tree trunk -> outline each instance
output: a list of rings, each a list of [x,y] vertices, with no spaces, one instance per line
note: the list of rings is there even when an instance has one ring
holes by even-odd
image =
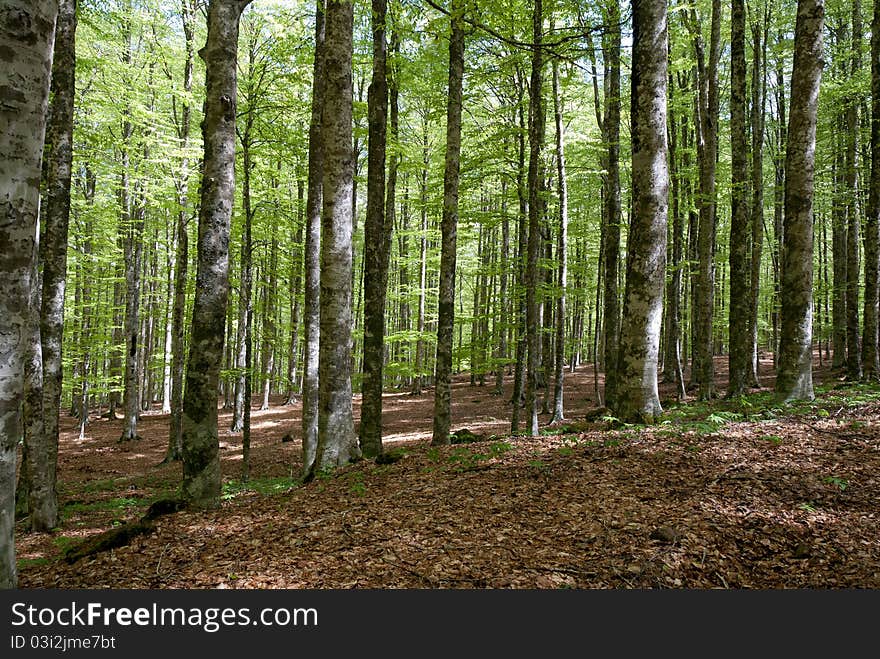
[[[321,287],[320,282],[321,220],[323,164],[321,137],[324,102],[325,0],[316,0],[315,35],[315,51],[313,69],[312,102],[308,141],[308,169],[304,255],[304,337],[302,435],[303,457],[303,474],[309,474],[314,463],[318,437],[320,306]]]
[[[729,378],[728,397],[742,396],[751,383],[751,266],[750,261],[752,232],[750,223],[748,197],[749,174],[748,169],[749,145],[746,114],[745,0],[732,0],[731,27],[731,117],[730,124],[731,146],[731,218],[729,260],[730,274],[729,337]]]
[[[564,388],[565,325],[566,313],[566,293],[568,276],[567,267],[568,219],[568,199],[564,142],[564,125],[559,86],[558,60],[553,60],[553,93],[556,136],[557,188],[559,208],[559,229],[557,249],[559,297],[557,301],[555,337],[556,347],[554,371],[553,415],[550,423],[561,422],[564,418],[563,392]]]
[[[438,304],[437,339],[435,371],[435,392],[432,445],[442,445],[450,443],[451,411],[451,381],[455,292],[458,209],[461,133],[462,98],[465,40],[463,24],[463,7],[460,0],[452,0],[449,57],[446,140],[443,206],[441,225],[441,256]]]
[[[51,104],[44,157],[46,163],[45,204],[41,212],[44,235],[40,247],[40,260],[42,264],[42,292],[40,306],[35,309],[39,319],[39,340],[42,346],[42,432],[32,437],[28,448],[29,466],[31,470],[28,508],[31,528],[36,531],[49,531],[58,525],[56,478],[62,379],[62,349],[65,291],[67,275],[67,251],[72,165],[73,111],[75,92],[75,64],[76,0],[61,0],[57,18],[51,88]]]
[[[188,101],[184,100],[178,130],[178,139],[181,149],[180,175],[177,190],[178,210],[176,228],[177,242],[175,260],[174,304],[172,312],[171,383],[171,412],[168,450],[165,461],[176,461],[181,459],[182,441],[183,387],[185,356],[185,330],[186,292],[188,277],[188,234],[187,230],[188,216],[189,159],[186,153],[189,145],[191,108]],[[193,87],[195,0],[181,0],[181,15],[185,39],[185,54],[183,88],[186,100]]]
[[[359,436],[361,450],[366,457],[376,457],[382,453],[382,406],[384,351],[385,309],[390,249],[391,221],[386,217],[385,205],[386,128],[388,117],[388,86],[386,64],[387,55],[386,30],[387,0],[372,0],[371,25],[373,45],[372,79],[368,91],[368,160],[366,217],[364,227],[364,316],[362,402]]]
[[[864,364],[864,379],[875,381],[880,375],[880,364],[878,360],[878,290],[880,286],[880,252],[878,252],[880,216],[880,2],[874,2],[871,27],[871,136],[870,140],[871,162],[869,194],[864,236],[865,244],[865,276],[863,338]]]
[[[3,45],[4,64],[0,69],[0,87],[3,91],[3,101],[0,105],[0,234],[5,247],[0,252],[0,352],[0,588],[16,588],[17,582],[14,536],[14,505],[17,444],[22,436],[21,404],[23,397],[24,356],[27,333],[29,299],[34,286],[31,271],[36,256],[41,167],[58,3],[51,0],[33,0],[29,2],[15,2],[0,14],[0,41]]]
[[[786,401],[797,399],[813,400],[812,369],[812,270],[813,259],[812,236],[812,210],[817,108],[823,60],[822,43],[824,0],[799,0],[794,42],[795,48],[791,90],[786,162],[784,237],[782,249],[782,321],[779,365],[775,387],[777,395]]]
[[[422,126],[422,166],[420,174],[420,246],[419,269],[419,294],[417,320],[418,339],[416,347],[415,364],[415,375],[411,392],[412,395],[421,395],[425,378],[424,374],[426,354],[424,335],[426,316],[427,262],[428,230],[427,207],[428,201],[427,180],[430,157],[428,128],[429,130],[429,115],[426,108],[422,117],[423,121]]]
[[[847,368],[847,378],[852,381],[860,380],[862,376],[861,340],[859,322],[859,283],[860,267],[859,258],[860,241],[859,237],[860,225],[858,200],[860,195],[858,174],[859,132],[859,114],[860,98],[857,92],[851,94],[846,111],[846,137],[845,176],[846,204],[845,209],[847,221],[846,234],[846,257],[847,261],[846,298]],[[852,9],[852,33],[851,78],[857,78],[861,68],[862,27],[860,1],[853,0]]]
[[[352,129],[352,62],[353,6],[346,2],[331,2],[327,5],[324,62],[324,97],[325,109],[321,131],[321,147],[323,159],[323,209],[321,227],[319,386],[318,440],[313,471],[341,467],[360,456],[354,429],[352,410],[351,363],[352,301],[352,184],[353,176]]]
[[[527,434],[534,437],[539,435],[538,422],[537,397],[539,358],[539,329],[538,264],[541,248],[541,208],[540,197],[542,176],[540,158],[544,135],[544,111],[542,99],[542,80],[543,52],[542,45],[543,27],[542,0],[535,0],[533,7],[533,45],[531,51],[531,75],[529,89],[529,135],[528,202],[528,246],[525,276],[527,352],[525,406]]]
[[[605,368],[605,400],[608,407],[616,404],[616,387],[618,379],[618,350],[620,343],[620,316],[618,278],[620,267],[619,262],[621,213],[620,164],[621,65],[620,61],[621,41],[620,10],[619,0],[610,0],[606,18],[609,28],[606,35],[607,43],[603,48],[606,64],[605,91],[605,116],[601,123],[605,150],[605,167],[607,172],[603,180],[603,253],[604,257],[602,277],[604,284],[603,300],[604,344],[602,350]]]
[[[302,246],[303,236],[305,189],[305,182],[300,178],[297,182],[297,226],[293,241],[289,278],[290,334],[288,351],[289,355],[287,374],[287,396],[284,405],[291,405],[296,402],[297,380],[297,364],[299,344],[299,325],[301,309],[300,298],[300,293],[302,282],[303,265],[302,261],[303,251]]]
[[[658,397],[657,373],[665,275],[668,177],[666,115],[667,69],[667,17],[666,0],[645,0],[633,8],[633,57],[631,90],[633,211],[628,243],[627,271],[618,369],[620,375],[614,409],[619,419],[653,423],[662,411]]]
[[[277,275],[278,259],[278,239],[274,237],[278,235],[277,221],[273,220],[272,233],[273,237],[270,251],[268,285],[265,289],[265,299],[261,364],[261,369],[263,376],[263,392],[261,410],[269,410],[269,400],[271,391],[272,379],[275,363],[275,345],[277,338],[276,313],[277,289],[278,279]],[[249,327],[253,326],[249,322]]]
[[[208,30],[206,46],[199,52],[206,64],[206,86],[205,117],[202,124],[204,148],[199,225],[197,280],[192,319],[192,339],[186,374],[186,385],[183,409],[183,435],[182,439],[183,475],[182,491],[186,500],[195,507],[214,507],[218,505],[221,489],[217,419],[217,396],[219,373],[223,357],[224,332],[228,297],[228,245],[235,184],[234,172],[237,83],[237,53],[239,18],[250,0],[220,1],[211,0],[208,9]]]
[[[695,335],[693,379],[699,384],[699,400],[708,400],[714,396],[713,328],[715,279],[714,262],[716,224],[716,166],[718,142],[719,92],[718,77],[718,65],[720,50],[720,28],[722,8],[720,0],[713,0],[709,60],[707,65],[704,57],[702,39],[699,35],[699,26],[695,38],[695,46],[699,75],[699,128],[698,151],[700,178],[698,245],[699,267],[696,290],[695,309]]]
[[[752,151],[751,174],[752,189],[751,212],[752,233],[750,311],[749,317],[750,329],[750,365],[749,378],[751,386],[760,388],[758,348],[758,322],[761,270],[764,235],[763,194],[763,154],[766,88],[766,29],[762,35],[762,24],[756,19],[752,26],[753,42],[753,55],[751,109],[751,147]],[[769,18],[769,13],[765,9],[765,26]]]

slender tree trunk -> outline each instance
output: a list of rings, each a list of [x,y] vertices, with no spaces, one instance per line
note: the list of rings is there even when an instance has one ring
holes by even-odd
[[[528,219],[528,197],[526,187],[526,171],[525,146],[526,124],[523,108],[523,85],[519,75],[517,75],[518,96],[517,101],[517,114],[519,122],[518,143],[517,191],[518,203],[517,272],[516,355],[512,396],[511,433],[517,433],[519,428],[520,410],[524,401],[526,367],[525,363],[527,342],[525,286],[528,245],[527,223]]]
[[[341,467],[360,457],[352,415],[351,355],[352,309],[352,190],[354,166],[352,148],[352,72],[353,4],[346,2],[330,2],[327,6],[324,63],[324,97],[325,109],[321,130],[321,148],[323,159],[323,206],[321,229],[319,391],[318,438],[313,472]]]
[[[508,345],[507,341],[509,321],[508,280],[510,241],[510,232],[509,219],[507,215],[507,181],[501,180],[501,243],[499,289],[499,294],[497,300],[500,307],[500,316],[498,320],[498,325],[500,329],[497,333],[497,343],[495,363],[495,387],[492,393],[499,396],[503,395],[503,380],[508,357]]]
[[[667,232],[667,203],[668,181],[666,115],[667,69],[667,15],[666,0],[644,0],[633,8],[633,59],[631,84],[633,213],[628,243],[627,272],[618,366],[620,375],[614,409],[620,419],[653,423],[662,412],[657,389],[657,366],[662,314]]]
[[[874,2],[871,27],[871,136],[870,140],[871,158],[870,180],[867,211],[864,236],[865,244],[865,282],[863,331],[864,375],[865,379],[875,381],[880,375],[880,364],[878,360],[878,290],[880,286],[880,252],[878,252],[880,216],[880,2]]]
[[[780,338],[778,332],[778,327],[781,321],[781,277],[783,233],[785,165],[785,146],[787,139],[786,104],[785,99],[783,65],[781,58],[777,60],[775,73],[777,94],[776,95],[777,119],[776,142],[776,154],[774,160],[774,314],[774,368],[778,369]],[[783,36],[779,35],[778,42],[782,41]]]
[[[308,141],[308,168],[304,254],[304,338],[302,435],[303,457],[303,474],[310,473],[315,459],[318,437],[320,306],[321,287],[320,281],[321,225],[323,163],[321,137],[324,102],[325,0],[316,0],[315,35],[315,51],[313,69],[312,102]]]
[[[430,159],[428,125],[429,116],[426,109],[423,114],[422,135],[422,167],[420,175],[420,229],[419,292],[417,326],[418,332],[418,339],[416,347],[415,364],[416,375],[413,381],[411,395],[421,395],[424,382],[424,375],[426,355],[424,336],[426,316],[427,262],[428,230],[427,207],[427,178]]]
[[[527,356],[525,406],[527,434],[533,437],[538,436],[538,421],[537,398],[539,357],[539,333],[538,267],[541,245],[541,205],[540,201],[541,173],[540,157],[544,136],[544,111],[542,99],[542,83],[543,51],[542,47],[543,25],[542,0],[535,0],[533,7],[533,45],[531,53],[531,75],[529,89],[529,117],[528,220],[528,246],[525,276]]]
[[[860,380],[862,376],[861,340],[859,322],[859,276],[860,272],[859,253],[860,246],[859,191],[858,163],[859,143],[859,116],[860,98],[856,92],[849,98],[845,116],[846,124],[845,186],[846,192],[846,200],[845,211],[847,220],[846,235],[846,322],[847,344],[847,378],[853,381]],[[862,26],[860,0],[853,0],[852,7],[851,78],[858,76],[861,67]]]
[[[551,422],[561,422],[564,418],[563,392],[564,388],[564,374],[566,299],[568,276],[567,268],[568,228],[568,199],[566,169],[564,147],[564,125],[559,83],[558,60],[553,60],[553,90],[556,137],[557,189],[559,200],[559,229],[557,249],[559,297],[557,301],[556,318],[556,346],[554,380],[554,407]]]
[[[17,445],[22,436],[21,404],[23,397],[24,357],[29,301],[34,283],[31,274],[37,246],[41,165],[58,3],[54,0],[33,0],[29,2],[15,2],[0,14],[0,43],[4,44],[4,63],[0,70],[0,89],[4,90],[0,111],[0,227],[5,247],[0,252],[0,335],[0,409],[0,588],[14,588],[18,585],[14,539],[15,478]]]
[[[758,322],[762,256],[764,236],[763,146],[764,142],[766,85],[766,33],[762,34],[762,23],[756,19],[752,25],[753,45],[753,54],[751,108],[751,184],[752,188],[751,211],[751,224],[752,231],[750,311],[749,317],[750,327],[750,366],[749,379],[751,386],[760,388],[758,348]],[[769,13],[765,13],[765,25],[769,18]]]
[[[387,0],[372,0],[371,25],[373,45],[372,79],[368,91],[368,149],[367,204],[364,228],[364,319],[362,401],[359,435],[361,450],[366,457],[375,457],[382,453],[382,406],[384,351],[385,310],[392,221],[386,216],[385,205],[386,129],[388,117],[388,98],[386,26]],[[390,205],[393,213],[393,200]]]
[[[720,53],[720,28],[722,8],[720,0],[713,0],[711,28],[709,62],[705,62],[702,40],[698,31],[695,37],[695,46],[699,75],[699,127],[698,154],[700,175],[698,248],[699,264],[695,303],[695,333],[693,377],[699,385],[699,400],[708,400],[714,396],[713,328],[715,281],[714,259],[716,224],[716,166],[718,142],[719,92],[718,73],[718,64]]]
[[[172,310],[171,385],[171,412],[168,450],[165,461],[177,461],[181,459],[182,442],[183,394],[185,355],[185,330],[186,292],[188,277],[188,238],[187,225],[189,217],[189,159],[187,153],[190,135],[191,106],[186,99],[193,87],[194,54],[195,0],[181,0],[181,14],[185,39],[185,53],[183,84],[184,96],[178,130],[178,139],[181,149],[180,175],[177,189],[178,197],[178,208],[176,228],[177,241],[175,259],[174,305]]]
[[[237,88],[237,48],[240,16],[250,0],[225,1],[211,0],[208,7],[208,30],[206,46],[199,52],[206,64],[206,84],[205,117],[202,125],[204,148],[199,226],[197,281],[192,320],[192,339],[186,374],[186,386],[184,399],[182,449],[183,475],[182,494],[194,507],[214,507],[218,505],[221,489],[219,454],[217,394],[220,368],[222,364],[229,282],[228,275],[228,245],[234,193],[235,134]]]
[[[287,376],[287,394],[285,405],[291,405],[296,402],[297,380],[297,366],[299,342],[299,327],[301,308],[300,299],[303,265],[302,260],[303,252],[302,247],[305,204],[305,182],[301,178],[297,182],[297,213],[298,217],[290,266],[289,281],[290,311],[290,336],[288,353],[289,353]]]
[[[780,357],[775,389],[778,396],[787,401],[795,399],[813,399],[812,370],[812,273],[813,260],[812,237],[812,210],[817,108],[823,60],[822,43],[824,0],[799,0],[797,15],[786,160],[784,239],[782,250],[782,319]]]
[[[89,379],[92,366],[92,354],[91,335],[92,317],[95,306],[92,297],[91,277],[93,276],[92,255],[93,250],[92,235],[92,220],[86,220],[83,241],[83,248],[81,258],[81,266],[83,270],[83,289],[82,293],[83,305],[81,310],[82,322],[80,333],[80,353],[82,357],[82,381],[78,395],[80,399],[78,407],[79,415],[79,439],[83,440],[85,436],[85,428],[89,421]],[[86,202],[90,211],[93,206],[96,189],[96,177],[87,163],[84,168],[83,189]]]
[[[49,531],[58,525],[58,511],[56,479],[62,380],[62,345],[64,321],[64,303],[67,274],[67,247],[71,197],[72,153],[76,55],[75,46],[76,16],[76,0],[60,0],[56,26],[51,88],[51,104],[44,157],[46,162],[45,199],[41,220],[44,227],[44,236],[40,246],[40,260],[42,264],[42,283],[41,308],[37,308],[39,319],[39,339],[42,345],[42,433],[33,437],[28,449],[29,466],[31,470],[28,508],[31,528],[36,531]]]
[[[606,63],[605,92],[605,115],[602,124],[607,172],[603,180],[603,217],[604,221],[603,242],[604,259],[602,276],[604,283],[603,301],[604,344],[602,349],[605,367],[605,402],[610,408],[616,404],[616,386],[618,378],[618,350],[620,343],[620,316],[618,278],[620,267],[619,263],[621,214],[620,162],[621,68],[620,58],[621,42],[620,9],[619,0],[610,0],[606,18],[609,28],[606,35],[607,46],[603,47]]]
[[[435,391],[432,445],[448,444],[451,424],[451,382],[454,315],[459,184],[463,79],[465,42],[463,19],[463,8],[461,0],[452,0],[449,57],[446,140],[443,206],[441,225],[441,256],[438,304],[437,339],[435,371]]]
[[[272,379],[275,364],[275,346],[277,339],[276,310],[278,276],[277,278],[278,255],[278,239],[273,237],[270,252],[268,286],[265,290],[265,300],[261,362],[261,369],[263,376],[263,386],[261,410],[269,410]],[[273,221],[272,231],[273,236],[277,236],[278,232],[277,222]]]
[[[730,124],[731,146],[731,217],[729,263],[730,271],[729,338],[729,378],[728,397],[742,396],[751,383],[751,266],[750,262],[752,233],[749,214],[748,193],[749,180],[748,176],[749,146],[746,112],[745,0],[732,0],[731,27],[731,119]]]

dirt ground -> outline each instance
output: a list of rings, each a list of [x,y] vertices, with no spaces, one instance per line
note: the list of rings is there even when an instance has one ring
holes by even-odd
[[[219,415],[224,494],[221,509],[205,512],[185,511],[159,518],[155,532],[135,538],[131,544],[67,564],[63,552],[83,539],[140,517],[154,499],[173,494],[181,478],[180,464],[161,465],[167,444],[168,415],[145,412],[139,426],[142,441],[118,444],[122,422],[93,417],[82,442],[74,431],[74,419],[63,417],[58,484],[63,523],[54,534],[29,533],[20,522],[17,538],[21,588],[880,588],[880,480],[880,388],[848,389],[817,363],[815,381],[825,383],[814,403],[788,411],[768,404],[771,375],[750,399],[693,409],[675,404],[672,386],[661,388],[669,421],[651,428],[615,427],[602,420],[584,421],[595,404],[592,364],[566,374],[565,406],[568,427],[548,429],[546,414],[540,420],[545,433],[540,438],[508,437],[511,382],[507,377],[504,396],[491,395],[492,385],[472,387],[466,374],[457,376],[453,388],[453,430],[468,428],[486,441],[436,448],[429,447],[434,392],[386,394],[384,445],[400,460],[384,466],[365,460],[303,486],[296,481],[301,469],[300,405],[283,406],[279,397],[267,411],[252,410],[251,481],[241,483],[241,435],[229,433],[230,412]],[[717,360],[718,381],[723,388],[727,360]]]

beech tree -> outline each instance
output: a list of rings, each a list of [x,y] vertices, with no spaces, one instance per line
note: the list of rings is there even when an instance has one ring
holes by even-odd
[[[451,382],[456,274],[457,240],[461,138],[462,95],[465,41],[463,18],[464,9],[460,0],[452,0],[450,23],[446,142],[441,229],[442,239],[439,286],[433,432],[432,445],[448,444],[451,424]]]
[[[205,116],[202,126],[204,149],[199,225],[197,282],[192,318],[192,341],[186,372],[182,442],[183,472],[182,492],[185,499],[194,507],[213,507],[219,504],[221,484],[217,422],[217,394],[220,368],[223,357],[225,320],[228,297],[228,244],[235,183],[235,133],[237,90],[237,48],[240,16],[251,0],[211,0],[208,6],[208,30],[206,46],[199,52],[206,65]]]
[[[666,263],[668,168],[666,119],[667,65],[667,0],[645,0],[633,9],[633,59],[631,87],[633,214],[628,241],[628,252],[618,369],[619,377],[613,408],[619,419],[653,423],[662,411],[658,395],[657,372]]]
[[[0,588],[14,588],[18,584],[14,540],[14,507],[16,460],[16,447],[22,436],[20,407],[23,395],[23,359],[28,305],[32,287],[31,269],[37,246],[41,162],[46,126],[46,117],[58,6],[58,0],[5,0],[0,7],[0,34],[4,63],[0,70],[0,87],[3,91],[3,101],[0,105],[0,236],[5,247],[0,252]]]
[[[343,466],[360,457],[353,421],[351,373],[352,291],[352,184],[353,177],[352,128],[352,91],[353,4],[344,0],[333,0],[327,5],[325,22],[323,112],[321,131],[321,150],[323,177],[321,230],[320,312],[318,440],[313,470],[323,470]]]
[[[785,169],[785,207],[781,283],[782,295],[780,352],[775,389],[778,396],[785,400],[814,398],[812,375],[813,269],[813,204],[817,109],[823,59],[824,0],[799,0],[797,11]]]

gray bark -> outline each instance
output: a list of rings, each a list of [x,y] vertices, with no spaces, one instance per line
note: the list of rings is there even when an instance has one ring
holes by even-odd
[[[314,463],[318,437],[320,305],[320,268],[323,161],[321,140],[322,120],[324,104],[324,86],[325,0],[316,0],[316,27],[312,90],[312,102],[308,141],[308,169],[304,255],[304,337],[302,435],[303,457],[303,474],[309,474]]]
[[[451,411],[451,381],[454,316],[459,185],[461,134],[462,98],[465,40],[463,25],[463,8],[461,0],[453,0],[451,12],[451,31],[449,45],[449,58],[446,141],[443,206],[441,221],[441,252],[435,371],[435,390],[432,445],[441,445],[450,443]]]
[[[73,141],[73,122],[76,58],[75,41],[77,0],[60,0],[56,26],[51,88],[51,106],[47,131],[45,202],[41,220],[44,226],[44,234],[40,247],[40,258],[43,268],[39,335],[42,345],[42,395],[43,434],[28,446],[29,465],[31,469],[29,509],[31,528],[36,531],[49,531],[58,525],[58,510],[56,481],[62,378],[62,345],[64,321],[64,304],[67,273],[67,249],[70,212]]]
[[[372,79],[368,91],[368,159],[366,216],[364,227],[364,279],[363,283],[364,311],[362,400],[359,436],[361,450],[366,457],[374,457],[382,453],[382,406],[384,351],[385,311],[392,222],[386,217],[385,200],[386,130],[388,115],[388,98],[386,26],[387,0],[372,0],[371,25],[373,45]]]
[[[234,196],[235,132],[237,87],[237,52],[239,19],[249,0],[222,1],[212,0],[208,7],[208,33],[205,47],[199,52],[206,64],[206,86],[205,117],[202,125],[204,148],[198,245],[198,259],[190,353],[186,371],[186,384],[183,409],[183,477],[182,492],[185,499],[194,507],[214,507],[218,505],[221,489],[219,454],[217,395],[220,368],[222,363],[226,312],[228,299],[228,251],[230,223]]]
[[[846,234],[846,322],[847,344],[847,376],[849,380],[856,381],[862,378],[862,362],[860,329],[859,324],[860,224],[858,199],[860,194],[858,173],[859,133],[859,112],[860,100],[859,95],[856,91],[847,100],[848,104],[845,117],[846,125],[845,187],[846,191],[846,204],[845,209],[847,221]],[[850,72],[852,77],[858,76],[861,67],[862,26],[860,0],[853,0],[852,9],[852,32]]]
[[[722,8],[720,0],[712,0],[712,12],[709,61],[705,62],[702,39],[698,32],[695,38],[695,46],[699,75],[699,127],[698,150],[700,184],[698,246],[699,267],[694,304],[695,333],[693,350],[694,362],[692,377],[699,386],[699,398],[704,401],[714,396],[713,328],[715,279],[714,256],[716,225],[716,166],[718,143],[719,92],[718,73],[718,64],[720,53],[720,28]]]
[[[553,76],[553,91],[556,137],[557,189],[559,208],[559,229],[557,249],[559,297],[557,301],[555,336],[556,351],[555,355],[554,374],[553,412],[551,423],[564,420],[564,375],[566,300],[568,274],[567,270],[568,198],[565,156],[564,127],[562,104],[559,87],[558,61],[554,59],[552,68]]]
[[[792,76],[786,162],[784,236],[782,248],[782,292],[780,356],[775,389],[778,396],[786,401],[797,399],[813,400],[812,369],[812,279],[813,271],[812,210],[817,108],[823,61],[822,47],[824,12],[824,0],[799,0],[795,33],[795,49]]]
[[[542,99],[542,78],[543,56],[542,42],[543,30],[542,0],[535,0],[533,7],[533,44],[531,52],[531,75],[529,89],[529,136],[528,197],[528,245],[525,276],[526,314],[526,339],[527,347],[525,403],[526,433],[533,438],[539,434],[538,423],[537,397],[539,358],[539,336],[538,263],[541,247],[541,166],[540,159],[544,136],[544,111]]]
[[[352,296],[352,191],[354,167],[352,148],[352,79],[353,7],[350,2],[328,2],[326,16],[326,34],[324,58],[324,110],[321,131],[321,143],[323,162],[323,201],[321,229],[319,392],[318,439],[314,467],[322,471],[343,466],[360,457],[353,425],[351,371]]]
[[[729,378],[728,397],[743,395],[751,383],[751,322],[751,222],[748,195],[749,176],[748,167],[749,145],[746,115],[745,4],[745,0],[733,0],[731,19],[731,119],[730,124],[731,146],[731,217],[729,263],[730,268],[729,341]]]
[[[654,422],[662,411],[658,395],[657,374],[665,276],[668,178],[666,114],[667,70],[667,17],[666,0],[645,0],[633,8],[633,60],[631,84],[633,213],[628,241],[627,271],[618,366],[620,376],[613,409],[619,418],[626,421]]]
[[[5,247],[0,252],[0,362],[0,588],[15,588],[17,584],[14,533],[16,450],[22,435],[20,408],[23,396],[24,350],[27,335],[28,305],[32,287],[31,268],[37,245],[41,163],[53,53],[55,23],[58,9],[57,0],[9,0],[0,11],[0,52],[3,62],[0,72],[0,241]]]
[[[178,138],[183,156],[180,163],[180,175],[177,188],[178,206],[176,235],[174,301],[172,310],[171,377],[171,412],[167,461],[181,460],[182,442],[183,389],[185,357],[185,330],[186,292],[188,277],[188,237],[187,226],[189,214],[189,160],[187,154],[190,135],[191,105],[185,99],[182,106],[178,131]],[[183,84],[184,100],[192,90],[195,51],[194,44],[195,0],[181,0],[181,14],[185,40],[185,53]]]
[[[752,386],[759,387],[758,330],[758,322],[761,269],[764,235],[763,148],[765,125],[766,73],[766,30],[762,33],[761,21],[756,20],[752,25],[753,43],[753,54],[751,106],[751,185],[752,189],[751,210],[752,238],[751,265],[751,305],[749,317],[750,329],[750,368],[749,379]],[[769,11],[765,15],[765,25],[769,18]]]
[[[603,219],[604,223],[602,276],[604,287],[603,295],[604,307],[602,316],[604,325],[602,354],[605,368],[605,403],[610,406],[616,401],[616,385],[618,378],[618,351],[620,339],[620,307],[618,282],[620,266],[619,261],[621,216],[620,157],[621,73],[620,51],[621,47],[620,8],[619,0],[610,0],[606,20],[609,26],[603,50],[606,62],[605,69],[605,106],[604,117],[600,123],[602,128],[606,174],[603,180]]]
[[[870,140],[871,160],[869,194],[864,236],[865,244],[865,281],[863,331],[864,375],[865,379],[876,380],[880,374],[880,364],[878,360],[878,291],[880,287],[880,252],[877,247],[880,242],[880,232],[877,227],[880,223],[880,2],[874,2],[871,27],[871,136]]]

